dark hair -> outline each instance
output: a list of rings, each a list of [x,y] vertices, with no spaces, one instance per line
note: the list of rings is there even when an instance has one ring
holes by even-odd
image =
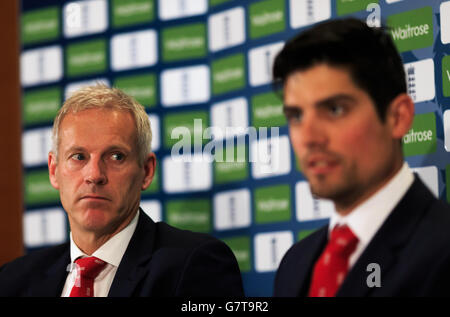
[[[355,84],[368,93],[374,102],[379,118],[384,121],[388,105],[395,97],[402,93],[406,93],[406,80],[404,68],[401,58],[390,36],[383,27],[370,27],[364,22],[354,18],[347,18],[338,20],[332,20],[316,25],[288,41],[282,50],[275,58],[273,69],[274,86],[279,88],[293,72],[307,69],[317,64],[324,63],[331,66],[342,67],[348,70]]]

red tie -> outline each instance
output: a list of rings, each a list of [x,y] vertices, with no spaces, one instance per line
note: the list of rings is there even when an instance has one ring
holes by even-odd
[[[309,292],[309,297],[334,297],[336,293],[343,281],[348,271],[348,264],[349,258],[356,248],[358,241],[358,239],[348,227],[345,224],[344,226],[336,227],[332,230],[330,239],[324,251],[316,263],[314,268],[311,285]]]
[[[69,296],[72,297],[94,297],[94,280],[98,275],[105,267],[107,263],[95,257],[86,257],[84,258],[80,258],[75,261],[77,265],[76,271],[77,275],[74,285]]]

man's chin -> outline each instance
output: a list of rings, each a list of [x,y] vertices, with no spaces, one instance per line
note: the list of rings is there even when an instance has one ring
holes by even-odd
[[[342,190],[340,187],[333,184],[329,184],[310,182],[310,189],[313,196],[317,198],[323,199],[334,200],[342,195]]]
[[[82,214],[79,220],[79,225],[86,231],[102,232],[107,226],[109,222],[108,217],[108,213],[103,210],[91,209],[83,211],[82,210]]]

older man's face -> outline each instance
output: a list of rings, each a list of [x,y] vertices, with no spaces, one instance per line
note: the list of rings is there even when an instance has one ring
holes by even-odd
[[[139,205],[141,191],[149,186],[153,175],[154,163],[154,156],[150,155],[147,162],[140,165],[138,161],[137,138],[134,119],[131,114],[127,112],[107,109],[88,109],[75,114],[69,114],[65,116],[60,125],[58,153],[57,159],[51,152],[49,156],[49,172],[52,185],[60,191],[61,202],[68,215],[72,231],[93,232],[99,235],[111,234],[133,217]]]

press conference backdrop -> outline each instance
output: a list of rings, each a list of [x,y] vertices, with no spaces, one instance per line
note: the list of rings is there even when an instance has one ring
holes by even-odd
[[[121,88],[145,105],[153,130],[152,147],[159,161],[155,178],[149,189],[144,192],[141,206],[156,221],[164,221],[176,227],[212,234],[226,242],[236,254],[242,273],[246,294],[250,296],[270,296],[276,269],[283,255],[290,246],[327,222],[334,207],[330,202],[314,199],[296,161],[290,145],[281,100],[271,91],[271,68],[274,57],[288,38],[320,21],[350,15],[375,23],[378,14],[391,28],[391,33],[404,60],[409,92],[417,105],[413,126],[404,139],[404,151],[407,161],[437,196],[448,202],[450,197],[450,110],[450,1],[392,0],[247,0],[94,0],[82,1],[22,0],[21,21],[21,78],[23,109],[23,153],[25,205],[24,222],[24,239],[27,252],[68,241],[69,226],[57,192],[49,183],[46,162],[51,143],[51,124],[56,112],[66,98],[78,87],[100,81]],[[192,152],[191,160],[177,160],[171,153],[173,147],[181,152],[179,140],[185,140],[184,156]],[[170,138],[176,127],[186,127],[192,138]],[[226,127],[235,127],[233,134],[225,135]],[[208,127],[222,128],[210,133]]]

